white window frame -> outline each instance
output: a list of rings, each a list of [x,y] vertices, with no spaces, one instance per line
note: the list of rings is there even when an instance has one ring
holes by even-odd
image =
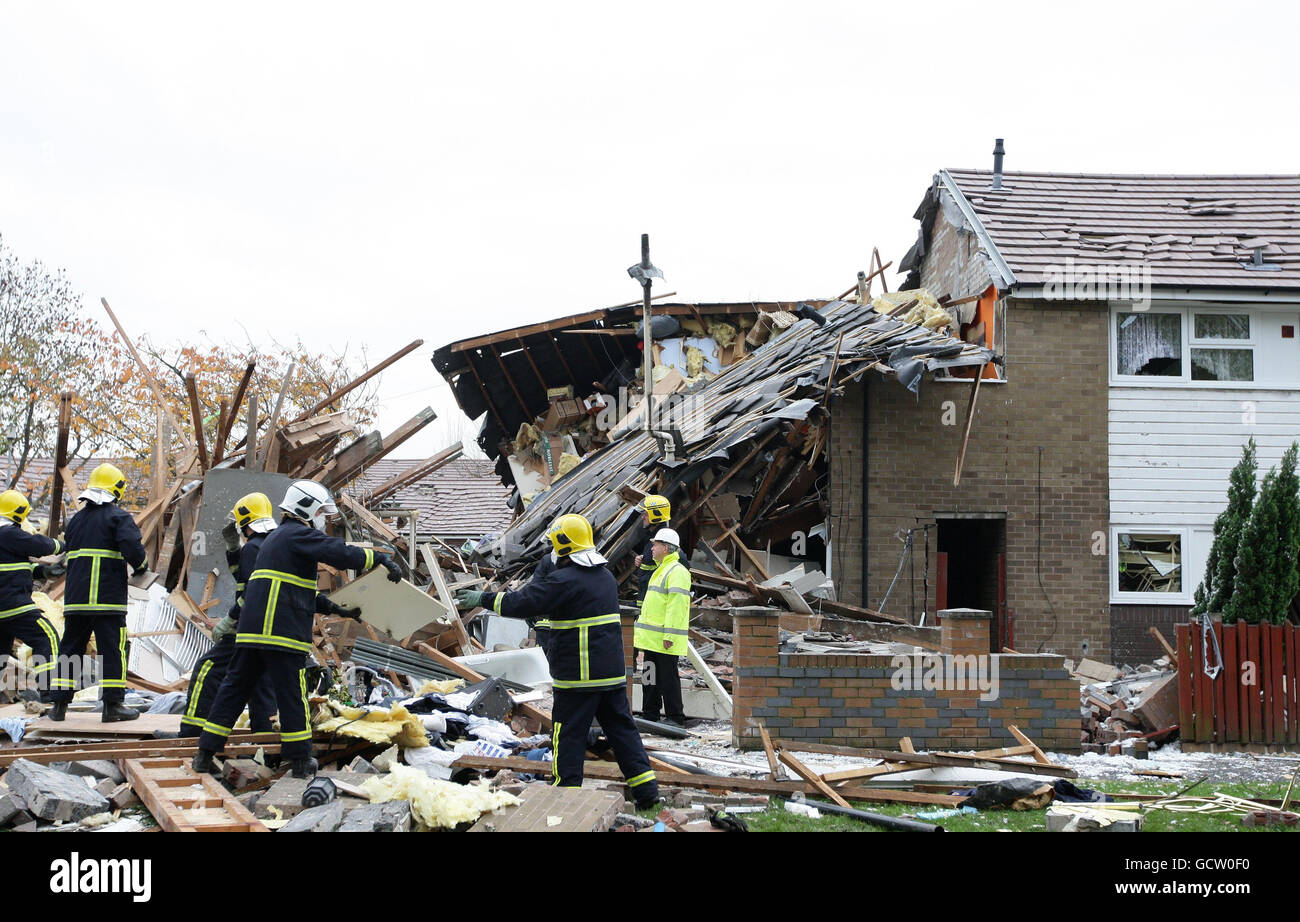
[[[1110,529],[1109,587],[1111,602],[1124,604],[1189,605],[1194,601],[1195,584],[1189,585],[1189,569],[1188,565],[1192,526],[1169,526],[1145,523],[1111,524]],[[1121,533],[1130,534],[1169,534],[1179,536],[1180,566],[1183,587],[1181,593],[1139,592],[1121,592],[1118,587],[1119,544],[1117,539]]]
[[[1265,311],[1254,305],[1197,303],[1189,305],[1160,304],[1143,311],[1132,311],[1130,302],[1112,302],[1108,336],[1109,342],[1108,371],[1109,383],[1113,386],[1161,387],[1258,390],[1275,389],[1293,390],[1300,386],[1300,380],[1289,384],[1262,383],[1258,380],[1261,372],[1259,346]],[[1117,344],[1120,320],[1126,315],[1135,314],[1176,314],[1180,316],[1181,374],[1176,376],[1119,375],[1116,369],[1118,350]],[[1193,348],[1249,349],[1253,355],[1253,379],[1249,381],[1196,380],[1191,377],[1191,353]],[[1249,318],[1251,335],[1248,340],[1192,339],[1195,328],[1194,316],[1198,314],[1246,314]]]

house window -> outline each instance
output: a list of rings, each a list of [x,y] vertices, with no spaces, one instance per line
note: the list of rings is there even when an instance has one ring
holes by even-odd
[[[1118,594],[1167,595],[1183,596],[1184,592],[1183,583],[1183,542],[1181,533],[1119,531],[1116,536],[1117,552],[1115,556],[1116,588]]]
[[[1116,374],[1124,376],[1182,377],[1182,329],[1183,317],[1181,313],[1144,312],[1117,315],[1116,350]]]
[[[1254,381],[1254,350],[1251,344],[1250,314],[1215,314],[1198,312],[1193,315],[1193,332],[1191,344],[1191,380],[1222,381]]]
[[[1116,310],[1112,327],[1112,383],[1184,384],[1192,382],[1248,384],[1292,377],[1280,374],[1278,347],[1272,344],[1282,340],[1280,328],[1274,330],[1275,317],[1241,310],[1187,307],[1144,311]]]

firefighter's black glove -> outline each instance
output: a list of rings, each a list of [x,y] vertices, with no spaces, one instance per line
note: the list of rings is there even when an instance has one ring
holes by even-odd
[[[383,567],[388,570],[387,580],[395,583],[400,582],[403,578],[403,574],[399,566],[393,559],[386,555],[382,554],[376,554],[376,564]]]
[[[66,566],[60,562],[39,564],[34,567],[33,573],[33,577],[38,580],[48,580],[56,578],[66,573]]]
[[[361,607],[357,606],[343,606],[331,600],[325,599],[325,613],[328,614],[348,618],[359,621],[362,611]]]

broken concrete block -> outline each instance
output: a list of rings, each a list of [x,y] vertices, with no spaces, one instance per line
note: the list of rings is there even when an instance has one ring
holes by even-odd
[[[13,827],[13,832],[33,832],[38,831],[38,825],[34,819]]]
[[[220,778],[230,790],[239,791],[251,785],[270,778],[273,772],[264,765],[252,759],[242,758],[227,760],[223,766]]]
[[[334,832],[344,820],[344,806],[341,801],[335,800],[323,805],[303,810],[288,823],[280,828],[279,832]]]
[[[1176,673],[1163,679],[1155,681],[1141,693],[1133,711],[1147,730],[1152,732],[1174,726],[1179,723],[1179,696]]]
[[[411,806],[409,801],[390,801],[360,806],[348,812],[343,822],[338,828],[337,832],[409,832],[411,827]]]
[[[119,784],[125,781],[125,777],[114,761],[104,760],[85,760],[73,762],[69,765],[68,773],[76,776],[89,777],[97,779],[107,779]]]
[[[99,780],[94,786],[94,789],[103,796],[109,797],[114,790],[118,787],[118,784],[107,778]]]
[[[364,758],[358,755],[348,766],[346,770],[360,774],[379,774],[380,770]]]
[[[1142,817],[1138,814],[1118,816],[1108,815],[1103,807],[1091,812],[1080,812],[1050,807],[1046,814],[1048,832],[1139,832],[1142,826]]]
[[[23,798],[29,811],[38,818],[50,821],[73,821],[108,810],[108,801],[101,794],[87,786],[79,778],[24,759],[20,759],[11,765],[5,777],[11,790]]]
[[[0,827],[23,822],[18,817],[26,811],[26,804],[22,797],[11,790],[0,797]]]

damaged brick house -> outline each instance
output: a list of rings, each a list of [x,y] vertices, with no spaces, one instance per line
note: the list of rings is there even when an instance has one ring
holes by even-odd
[[[1210,547],[1213,520],[1226,503],[1227,474],[1251,435],[1258,443],[1262,477],[1300,430],[1300,176],[1171,176],[1002,173],[998,156],[995,171],[941,170],[915,215],[921,225],[917,242],[899,267],[910,273],[904,288],[924,287],[937,296],[980,296],[963,311],[963,333],[991,347],[999,361],[984,370],[960,483],[955,487],[951,459],[961,442],[973,371],[939,374],[918,396],[865,379],[837,401],[831,446],[835,584],[845,600],[919,618],[923,611],[965,606],[994,610],[1003,646],[1123,662],[1158,656],[1150,625],[1172,637],[1172,625],[1185,620]],[[911,530],[913,553],[903,560],[903,536]]]

